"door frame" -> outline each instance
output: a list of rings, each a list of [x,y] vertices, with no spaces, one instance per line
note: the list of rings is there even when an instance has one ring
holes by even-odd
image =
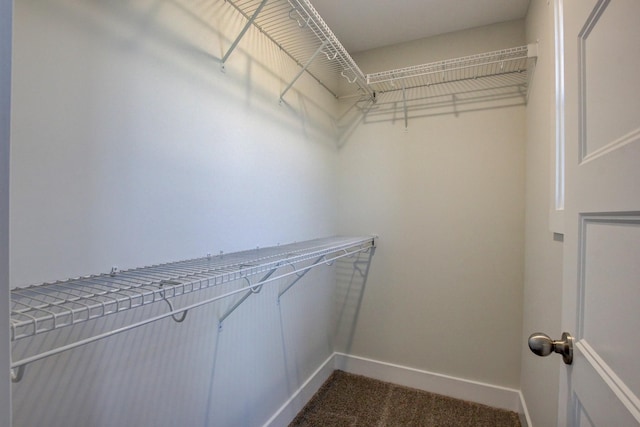
[[[10,176],[9,172],[10,162],[9,155],[10,151],[11,75],[13,8],[13,0],[0,0],[0,341],[3,345],[0,345],[0,427],[11,427],[11,387],[10,372],[11,360],[10,321],[9,284],[9,186]]]

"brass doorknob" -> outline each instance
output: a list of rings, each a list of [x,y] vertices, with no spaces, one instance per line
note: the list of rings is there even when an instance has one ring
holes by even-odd
[[[573,357],[573,338],[568,332],[563,332],[561,340],[554,341],[547,335],[543,333],[537,332],[532,334],[531,334],[528,340],[528,345],[532,352],[540,356],[547,356],[553,352],[561,354],[563,357],[564,364],[571,364]]]

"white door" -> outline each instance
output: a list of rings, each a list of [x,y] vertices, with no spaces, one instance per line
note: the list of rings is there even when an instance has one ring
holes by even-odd
[[[573,365],[562,365],[561,378],[559,426],[640,426],[640,36],[640,0],[564,0],[564,17],[566,188],[563,293],[563,329],[575,337]]]

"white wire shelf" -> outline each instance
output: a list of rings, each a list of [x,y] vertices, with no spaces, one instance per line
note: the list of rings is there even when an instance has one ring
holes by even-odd
[[[112,274],[101,274],[20,288],[11,289],[11,341],[17,340],[161,301],[168,301],[171,311],[161,317],[173,316],[192,307],[174,309],[170,302],[172,298],[241,279],[246,279],[261,273],[268,273],[263,279],[244,287],[208,300],[195,303],[194,307],[257,287],[280,278],[344,257],[367,251],[376,244],[373,237],[334,237],[297,243],[169,263],[122,271]],[[308,267],[298,265],[311,260],[316,262]]]
[[[246,18],[248,25],[252,24],[292,59],[302,68],[301,72],[307,72],[336,97],[338,97],[339,76],[343,77],[362,91],[371,94],[366,82],[364,74],[316,10],[308,0],[228,0],[226,1]],[[234,42],[230,50],[236,46]],[[291,84],[297,80],[298,75]]]
[[[536,44],[506,49],[436,62],[375,73],[367,74],[366,80],[371,89],[381,93],[427,86],[438,84],[444,84],[464,80],[480,79],[487,77],[510,74],[521,74],[523,83],[527,83],[527,73],[537,54]]]
[[[337,98],[341,95],[351,96],[339,92],[339,75],[356,87],[355,95],[368,97],[372,101],[376,101],[376,94],[467,80],[476,80],[503,75],[518,75],[524,88],[528,87],[529,71],[537,55],[537,45],[533,44],[436,62],[364,75],[361,70],[313,6],[309,0],[225,0],[247,19],[246,25],[222,59],[223,65],[251,24],[255,27],[301,67],[300,71],[281,94],[281,101],[287,92],[305,71]]]

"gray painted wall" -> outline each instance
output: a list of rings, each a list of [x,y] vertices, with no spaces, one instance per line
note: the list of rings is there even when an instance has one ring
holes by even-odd
[[[401,97],[396,93],[382,94],[367,115],[359,117],[348,109],[354,100],[345,100],[347,136],[343,138],[339,156],[339,215],[341,232],[379,233],[380,242],[351,349],[354,355],[495,385],[519,389],[523,281],[525,108],[522,96],[486,100],[482,91],[482,99],[471,102],[452,102],[451,96],[428,97],[411,104],[408,128],[405,132]],[[505,24],[466,31],[358,54],[356,60],[366,73],[376,71],[394,64],[410,65],[524,45],[524,20]],[[409,98],[423,91],[408,93]]]

